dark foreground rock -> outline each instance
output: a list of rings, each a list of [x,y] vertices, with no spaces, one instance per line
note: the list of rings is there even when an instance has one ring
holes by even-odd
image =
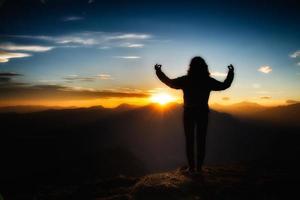
[[[19,190],[15,188],[14,192],[3,193],[4,199],[35,199],[39,200],[82,199],[87,200],[91,199],[96,200],[122,200],[139,199],[143,200],[172,199],[177,200],[181,199],[186,200],[199,200],[204,199],[211,200],[218,199],[222,200],[261,199],[265,200],[290,199],[299,199],[300,196],[298,192],[300,188],[299,173],[291,170],[275,169],[266,168],[260,169],[252,167],[230,166],[213,166],[204,168],[203,175],[191,175],[181,168],[173,171],[158,173],[136,178],[121,176],[104,180],[95,180],[83,183],[71,184],[37,185],[31,192]]]

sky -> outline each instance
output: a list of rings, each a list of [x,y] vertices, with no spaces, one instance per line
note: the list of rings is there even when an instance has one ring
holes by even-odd
[[[300,4],[295,1],[147,1],[137,1],[63,0],[0,0],[0,106],[17,105],[78,106],[102,105],[106,107],[113,107],[123,103],[143,105],[151,102],[151,96],[161,93],[169,93],[175,101],[182,102],[182,92],[168,88],[156,78],[153,67],[155,63],[160,63],[164,72],[172,78],[185,75],[192,56],[202,56],[208,64],[211,76],[220,81],[225,79],[228,65],[233,64],[235,68],[235,78],[231,88],[225,91],[211,93],[210,103],[229,104],[245,101],[256,102],[265,105],[277,105],[300,101]]]

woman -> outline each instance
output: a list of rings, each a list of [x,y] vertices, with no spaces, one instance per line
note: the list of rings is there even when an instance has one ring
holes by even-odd
[[[206,63],[204,59],[200,57],[194,57],[191,61],[187,75],[173,79],[168,78],[161,70],[161,65],[157,64],[155,66],[156,73],[159,79],[168,86],[175,89],[182,89],[184,94],[184,112],[183,117],[186,145],[186,154],[188,162],[188,168],[189,172],[194,173],[195,171],[200,172],[202,167],[205,155],[205,144],[208,120],[209,109],[208,104],[209,96],[211,91],[218,91],[228,89],[233,81],[234,73],[234,69],[232,65],[227,66],[229,70],[225,82],[220,82],[211,77]],[[196,162],[195,160],[194,143],[195,137],[196,135],[196,145],[197,149]]]

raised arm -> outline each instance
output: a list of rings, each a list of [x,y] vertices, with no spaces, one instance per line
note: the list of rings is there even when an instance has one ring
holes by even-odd
[[[166,76],[164,72],[162,72],[161,67],[163,67],[159,64],[156,64],[154,68],[155,68],[156,74],[160,81],[167,85],[168,86],[175,89],[182,89],[183,85],[183,78],[181,77],[175,79],[171,79],[167,76]]]
[[[226,78],[223,83],[212,78],[211,79],[211,90],[217,91],[224,90],[230,87],[234,77],[234,67],[231,65],[229,65],[228,68],[229,70]]]

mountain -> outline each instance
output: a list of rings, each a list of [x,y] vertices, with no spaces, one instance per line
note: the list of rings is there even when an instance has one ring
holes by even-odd
[[[121,104],[115,108],[113,109],[115,110],[122,111],[126,111],[131,110],[139,107],[134,105],[124,103],[122,104]]]
[[[28,113],[0,113],[0,119],[1,123],[0,148],[1,165],[0,174],[0,187],[11,184],[13,190],[15,184],[25,181],[27,185],[59,183],[70,184],[76,182],[90,182],[96,179],[102,180],[120,175],[133,176],[142,176],[150,173],[165,172],[186,165],[182,119],[182,105],[174,104],[164,107],[153,104],[141,107],[132,107],[125,105],[120,108],[109,109],[100,106],[88,108],[83,108],[52,110]],[[257,163],[270,166],[300,166],[297,155],[299,154],[300,126],[294,126],[294,122],[288,124],[267,122],[263,120],[241,117],[211,110],[207,138],[205,165],[223,165],[227,166],[236,163]],[[290,105],[261,111],[264,118],[277,115],[287,119],[289,115],[294,119],[299,113],[297,109],[299,105]]]
[[[296,126],[300,126],[300,103],[295,103],[297,104],[293,104],[285,106],[280,106],[269,108],[265,110],[255,113],[256,114],[252,117],[256,118],[255,117],[261,120],[268,121],[272,123],[275,123],[284,124],[287,126],[293,125]]]
[[[300,126],[300,103],[291,104],[287,105],[271,107],[265,107],[260,105],[256,103],[246,102],[243,102],[235,104],[229,105],[212,104],[212,108],[220,112],[228,113],[241,118],[245,118],[255,120],[261,120],[265,123],[270,123],[274,124],[275,123],[288,126]]]
[[[19,113],[24,113],[37,112],[47,110],[53,109],[57,110],[66,109],[73,109],[76,107],[69,107],[51,106],[47,106],[29,105],[21,105],[17,106],[8,106],[0,107],[0,113],[14,112]]]
[[[244,101],[239,103],[228,105],[221,105],[216,103],[212,105],[212,108],[220,112],[224,112],[232,114],[239,116],[248,116],[253,114],[264,110],[268,108],[256,103]]]

